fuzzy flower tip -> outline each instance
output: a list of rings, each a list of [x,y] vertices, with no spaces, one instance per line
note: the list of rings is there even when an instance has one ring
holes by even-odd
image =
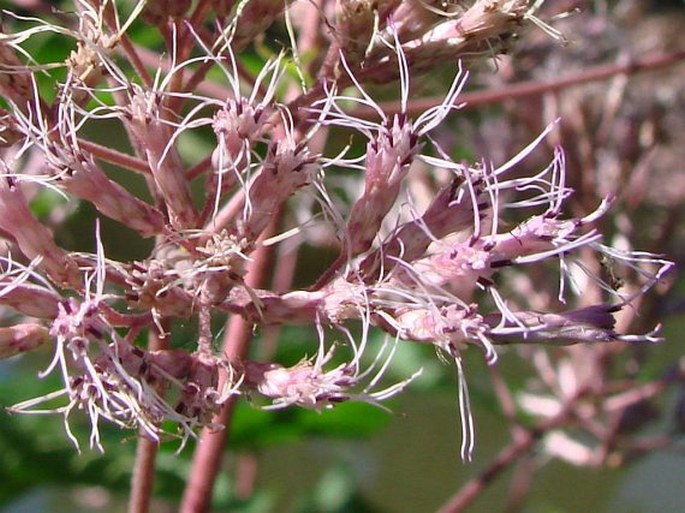
[[[324,369],[334,357],[335,345],[326,350],[324,339],[323,330],[319,324],[320,345],[316,357],[303,360],[289,368],[273,363],[246,362],[244,371],[245,385],[273,403],[265,409],[278,409],[293,405],[315,410],[332,408],[335,404],[352,400],[365,402],[379,406],[380,402],[400,392],[412,381],[421,374],[420,370],[408,378],[385,388],[375,390],[391,360],[397,345],[397,340],[391,346],[384,344],[372,364],[362,371],[360,359],[365,349],[366,335],[360,345],[356,345],[349,332],[345,332],[348,337],[354,353],[351,361]]]

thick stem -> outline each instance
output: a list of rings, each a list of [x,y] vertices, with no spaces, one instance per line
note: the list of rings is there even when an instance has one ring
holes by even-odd
[[[234,395],[213,418],[213,424],[222,425],[225,429],[217,430],[206,428],[202,431],[195,451],[192,466],[179,510],[180,513],[204,513],[208,511],[211,505],[212,491],[222,460],[224,448],[228,440],[232,416],[236,401]],[[229,324],[224,341],[224,352],[227,359],[232,362],[241,359],[246,352],[252,336],[251,325],[238,316],[233,316]]]
[[[260,463],[258,456],[254,451],[241,456],[238,462],[235,481],[236,497],[241,500],[248,500],[254,492],[256,480],[259,473]],[[271,289],[278,293],[283,293],[291,289],[295,273],[297,261],[297,252],[289,250],[283,246],[279,246],[275,262]],[[258,350],[258,360],[269,361],[274,357],[281,332],[281,326],[264,326]]]
[[[212,490],[222,462],[223,452],[229,438],[231,422],[236,400],[234,395],[215,416],[212,423],[224,426],[222,430],[203,429],[194,456],[192,466],[178,513],[206,513],[211,505]],[[225,359],[233,364],[244,358],[253,335],[253,325],[234,314],[229,321],[223,343],[223,351]],[[262,246],[251,255],[252,259],[247,266],[246,282],[249,287],[258,287],[264,280],[270,254],[269,248]],[[273,217],[270,227],[265,231],[265,238],[274,233],[280,214]]]
[[[128,513],[148,513],[150,510],[150,503],[152,496],[155,472],[156,455],[158,450],[158,443],[141,435],[138,440],[134,470],[131,481],[131,494],[129,500]]]
[[[131,494],[129,498],[128,513],[148,513],[150,510],[150,504],[152,496],[155,475],[156,457],[158,450],[158,442],[148,439],[141,429],[136,451],[136,457],[131,482]],[[149,350],[160,350],[168,347],[168,343],[167,339],[161,338],[155,329],[151,329],[149,337]]]

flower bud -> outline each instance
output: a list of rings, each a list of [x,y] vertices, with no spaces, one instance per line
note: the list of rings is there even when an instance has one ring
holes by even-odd
[[[0,359],[5,359],[18,354],[31,351],[44,344],[49,340],[49,336],[48,329],[42,325],[34,324],[18,324],[13,326],[0,328]]]

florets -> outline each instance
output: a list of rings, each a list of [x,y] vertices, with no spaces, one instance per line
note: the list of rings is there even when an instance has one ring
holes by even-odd
[[[606,197],[581,213],[570,214],[565,207],[574,192],[567,185],[564,152],[555,147],[550,163],[534,173],[517,170],[555,127],[554,123],[506,163],[456,160],[440,143],[439,131],[459,107],[459,96],[467,81],[466,60],[507,48],[519,26],[534,20],[527,1],[477,1],[464,8],[458,1],[442,9],[436,2],[340,2],[329,35],[337,44],[322,62],[314,87],[296,52],[273,55],[249,83],[238,55],[290,2],[256,0],[236,3],[227,22],[218,24],[211,41],[206,27],[176,24],[189,3],[148,5],[140,1],[123,25],[106,9],[78,1],[83,17],[74,31],[38,25],[0,44],[0,66],[15,74],[0,80],[11,110],[2,112],[2,146],[16,144],[15,158],[3,163],[0,181],[0,229],[26,264],[18,266],[6,256],[0,284],[0,303],[34,319],[0,332],[0,356],[51,343],[55,357],[45,374],[57,370],[62,374],[62,390],[16,405],[13,411],[59,411],[66,419],[77,409],[91,417],[91,445],[101,448],[98,426],[102,419],[159,441],[171,420],[184,441],[200,427],[219,428],[213,417],[241,393],[270,409],[298,406],[321,411],[351,399],[375,404],[403,390],[420,372],[389,386],[380,384],[398,344],[413,341],[433,346],[456,367],[463,434],[462,457],[470,460],[475,438],[462,355],[471,345],[481,349],[489,366],[497,363],[496,345],[659,341],[657,331],[627,336],[616,329],[615,317],[660,280],[672,264],[649,253],[615,250],[604,244],[597,222],[608,212],[613,198]],[[29,193],[40,186],[58,190],[66,197],[86,203],[151,246],[147,257],[109,259],[98,227],[94,252],[80,253],[62,248],[51,232],[31,211]],[[253,362],[246,351],[218,351],[216,322],[230,314],[253,326],[309,324],[319,333],[316,355],[288,368],[278,361]],[[250,266],[270,247],[304,242],[333,247],[338,256],[311,286],[261,288]],[[52,106],[45,103],[30,64],[17,57],[26,36],[52,29],[76,39],[75,49],[66,60],[67,75]],[[126,29],[142,9],[146,19],[163,28],[174,52],[151,73],[126,38]],[[413,79],[442,61],[453,63],[454,75],[441,101],[417,114],[411,107]],[[559,279],[557,300],[540,312],[511,281],[542,265]],[[621,292],[580,261],[579,252],[597,253],[627,267],[633,289]],[[177,321],[197,320],[197,336],[184,348],[148,348],[137,337],[143,332],[164,340]],[[129,135],[131,153],[89,142],[87,126],[106,120]],[[368,83],[397,81],[397,105],[392,113],[369,90]],[[367,364],[363,359],[371,329],[383,332],[393,341]],[[213,66],[225,79],[219,95],[194,90]],[[124,167],[137,174],[148,191],[141,195],[118,174]],[[363,144],[338,144],[333,156],[323,139],[341,133]],[[597,298],[591,305],[579,299],[583,286],[594,287]],[[207,141],[206,132],[214,139],[203,155],[195,155],[198,140]],[[332,342],[328,331],[345,335],[344,343]],[[29,157],[36,159],[36,169],[21,168]],[[351,326],[363,327],[356,341]],[[319,240],[308,231],[318,227]]]

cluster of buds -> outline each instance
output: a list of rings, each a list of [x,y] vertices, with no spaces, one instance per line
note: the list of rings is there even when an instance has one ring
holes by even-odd
[[[438,142],[441,130],[455,110],[468,75],[459,61],[504,51],[522,26],[539,23],[527,1],[423,2],[327,2],[324,10],[296,4],[326,18],[331,45],[315,74],[301,62],[295,41],[291,61],[284,52],[265,62],[246,93],[246,74],[238,54],[280,16],[307,41],[306,29],[291,20],[284,1],[202,2],[197,10],[216,4],[216,32],[194,22],[180,23],[189,3],[139,3],[123,22],[115,3],[76,0],[77,14],[66,28],[17,17],[17,31],[0,37],[1,90],[9,105],[1,118],[3,141],[0,187],[0,230],[8,242],[0,278],[0,304],[6,306],[0,351],[5,357],[49,343],[56,354],[46,372],[60,371],[64,389],[14,406],[14,412],[85,411],[92,420],[91,444],[100,448],[98,426],[101,418],[158,440],[165,421],[177,422],[184,440],[199,426],[214,426],[212,416],[235,395],[262,396],[274,407],[328,408],[348,399],[376,403],[402,390],[417,374],[385,388],[379,383],[392,358],[392,349],[367,367],[361,362],[370,330],[381,330],[391,339],[431,344],[457,365],[464,430],[463,458],[471,457],[473,428],[461,353],[471,344],[483,349],[488,364],[496,361],[495,345],[516,342],[556,343],[659,340],[657,333],[627,336],[615,332],[613,315],[657,282],[671,264],[652,255],[617,251],[604,245],[594,223],[610,208],[611,197],[583,216],[568,217],[562,207],[572,192],[565,184],[565,161],[560,148],[546,168],[528,175],[515,169],[554,128],[554,123],[517,155],[503,163],[455,161]],[[50,221],[40,221],[31,210],[32,200],[46,188],[70,200],[90,203],[99,214],[154,242],[148,258],[110,259],[97,227],[93,253],[69,252],[56,242]],[[255,326],[308,324],[319,329],[318,353],[292,367],[228,357],[214,349],[213,320],[237,315]],[[257,251],[296,241],[312,243],[316,232],[335,242],[339,255],[313,285],[307,289],[271,290],[250,282],[249,265]],[[65,77],[53,102],[46,101],[34,74],[58,66],[21,60],[32,34],[55,32],[72,38],[88,58],[68,57]],[[547,312],[533,310],[506,280],[533,265],[559,264],[559,307]],[[450,57],[456,72],[442,102],[415,116],[410,112],[412,79]],[[142,19],[161,27],[173,51],[152,75],[148,55],[136,48],[126,33]],[[632,287],[614,291],[574,256],[590,249],[626,266]],[[138,335],[146,332],[164,342],[175,319],[198,319],[196,343],[192,350],[141,345]],[[132,154],[91,142],[87,136],[104,123],[117,123],[129,137]],[[366,90],[368,83],[398,80],[398,108],[391,114]],[[211,151],[189,163],[180,143],[205,132],[210,126],[216,137]],[[365,139],[365,154],[356,157],[351,146],[331,156],[322,142],[330,133]],[[573,305],[572,293],[598,283],[605,297],[596,304]],[[330,331],[338,331],[353,356],[350,361],[334,365]],[[149,195],[133,194],[122,170],[143,176]],[[433,183],[429,199],[411,193],[415,177]],[[223,72],[227,88],[205,78],[211,68]],[[340,194],[336,185],[344,175],[350,194]],[[355,341],[351,326],[361,326],[361,341]],[[204,11],[193,14],[191,21],[210,15]],[[297,67],[296,81],[286,71]]]

